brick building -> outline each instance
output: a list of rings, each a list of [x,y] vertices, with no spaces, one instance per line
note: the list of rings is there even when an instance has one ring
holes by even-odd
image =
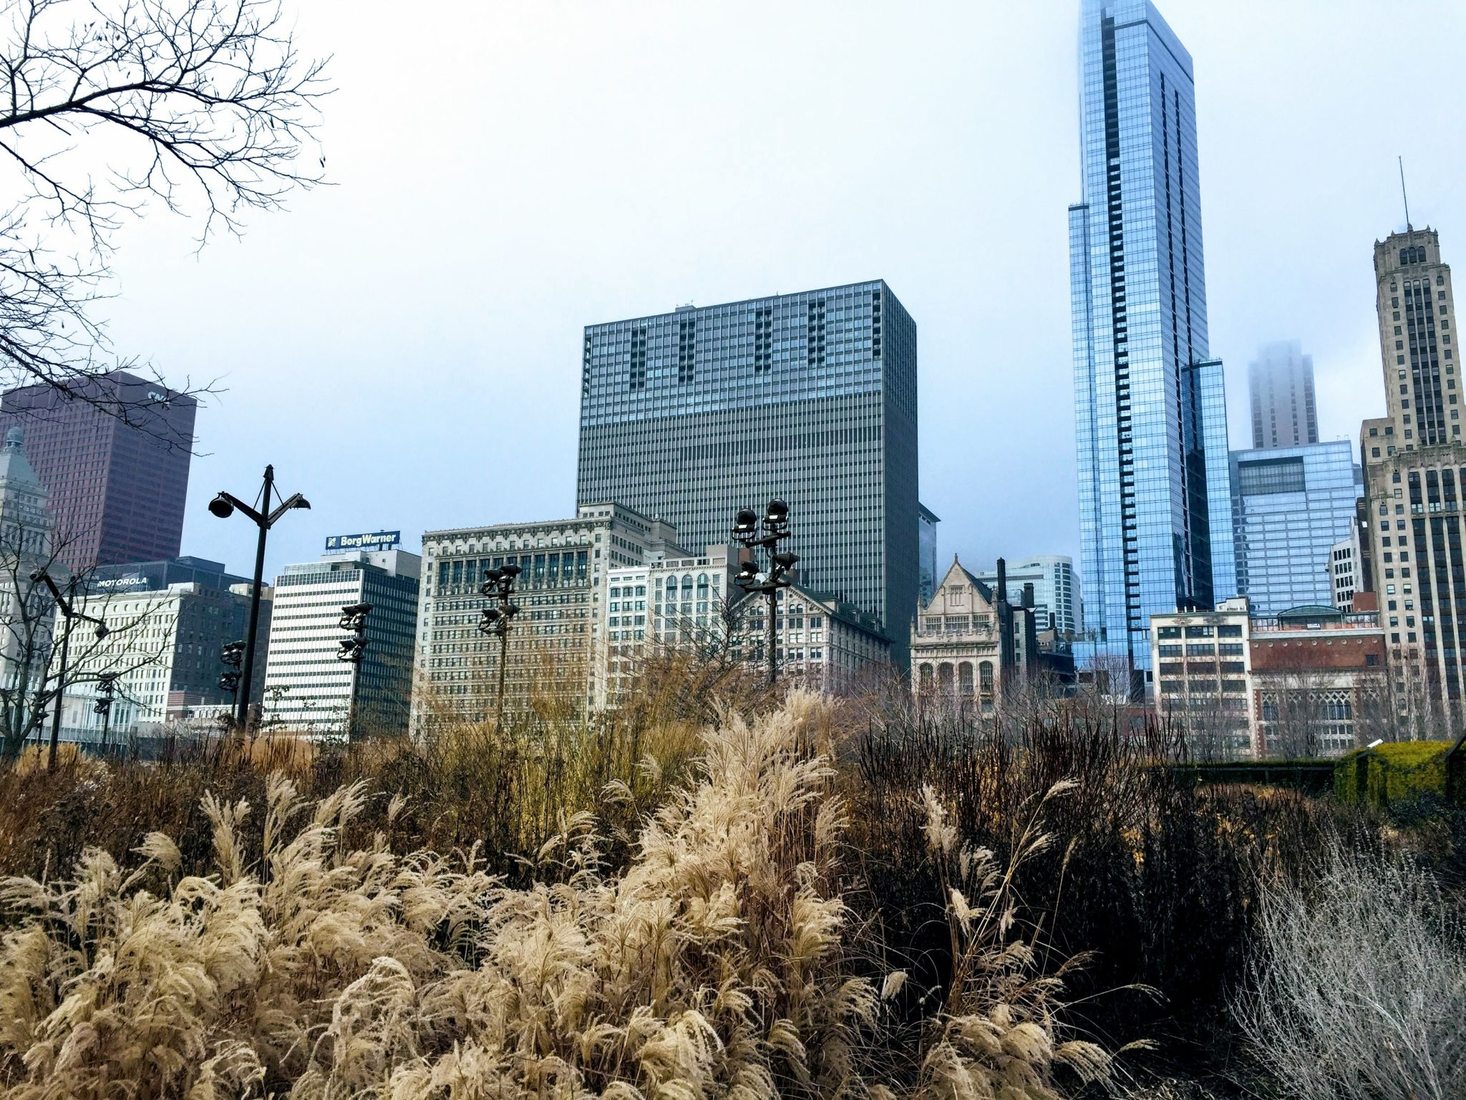
[[[1152,644],[1157,676],[1154,703],[1159,715],[1184,725],[1193,752],[1203,758],[1317,757],[1339,754],[1377,738],[1395,738],[1395,704],[1387,675],[1387,644],[1371,594],[1361,594],[1349,611],[1325,605],[1296,607],[1272,617],[1253,618],[1246,598],[1237,597],[1208,612],[1184,612],[1152,617]]]
[[[1390,711],[1387,677],[1387,646],[1377,613],[1341,611],[1330,607],[1305,607],[1286,612],[1271,620],[1253,621],[1250,650],[1254,727],[1254,755],[1278,757],[1309,757],[1337,755],[1390,732]]]

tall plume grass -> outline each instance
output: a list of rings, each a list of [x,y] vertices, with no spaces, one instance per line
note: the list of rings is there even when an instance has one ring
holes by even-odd
[[[697,669],[664,661],[639,707],[590,718],[534,713],[511,715],[502,723],[454,719],[438,723],[425,738],[381,737],[350,744],[315,743],[278,730],[245,741],[229,737],[172,744],[158,760],[113,759],[106,763],[65,752],[55,773],[25,756],[16,767],[0,770],[0,874],[42,876],[74,863],[88,846],[104,849],[121,865],[128,865],[139,837],[146,831],[164,831],[178,840],[186,872],[202,871],[212,854],[201,801],[206,791],[222,802],[264,803],[268,775],[288,774],[303,798],[322,799],[341,786],[363,781],[376,793],[353,819],[353,828],[364,838],[387,825],[383,814],[392,796],[406,801],[390,828],[396,845],[448,851],[477,845],[487,869],[514,877],[527,866],[524,860],[579,813],[592,813],[606,837],[608,859],[623,862],[642,815],[681,781],[700,744],[698,732],[711,713]],[[248,842],[257,845],[262,825],[257,815],[245,824]]]
[[[524,858],[532,872],[523,886],[486,872],[478,851],[398,853],[392,839],[410,807],[398,797],[362,837],[371,801],[362,781],[311,801],[290,777],[269,778],[257,805],[203,796],[211,848],[204,867],[190,870],[177,842],[156,831],[143,838],[127,871],[106,851],[88,848],[62,878],[11,877],[0,890],[11,924],[0,946],[0,1089],[4,1098],[222,1097],[536,1098],[875,1097],[1052,1099],[1063,1072],[1077,1081],[1104,1078],[1110,1061],[1096,1046],[1067,1039],[1060,1024],[1063,975],[1041,974],[1033,937],[1021,933],[1014,869],[1049,845],[1040,820],[1060,791],[1034,805],[1013,863],[966,845],[945,825],[951,812],[934,790],[918,808],[928,842],[921,856],[947,890],[928,899],[943,914],[956,963],[954,978],[915,1015],[900,1009],[905,973],[871,971],[885,954],[877,928],[857,921],[842,893],[851,810],[835,785],[829,708],[815,697],[798,693],[756,720],[729,713],[700,739],[700,758],[643,823],[622,864],[607,858],[609,839],[586,812]]]
[[[1014,873],[1008,888],[1045,922],[1034,943],[1043,970],[1053,972],[1075,955],[1090,958],[1084,969],[1064,975],[1077,1008],[1070,1017],[1113,1048],[1146,1038],[1160,1040],[1169,1056],[1197,1063],[1211,1056],[1210,1046],[1231,1034],[1216,1027],[1245,972],[1264,881],[1308,878],[1314,854],[1354,825],[1338,809],[1290,792],[1198,785],[1163,765],[1179,756],[1174,731],[1152,722],[1134,731],[1116,712],[1081,699],[1011,707],[995,718],[893,702],[871,712],[853,738],[843,788],[852,805],[851,848],[863,885],[848,898],[865,919],[881,921],[891,949],[912,960],[913,983],[948,987],[957,952],[923,904],[942,885],[925,853],[927,817],[916,805],[928,787],[946,808],[956,844],[990,852]],[[1033,807],[1043,803],[1047,843],[1032,851],[1024,837]],[[1060,783],[1064,796],[1044,799]]]

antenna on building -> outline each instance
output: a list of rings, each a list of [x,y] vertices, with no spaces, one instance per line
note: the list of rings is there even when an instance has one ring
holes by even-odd
[[[1397,156],[1399,167],[1403,201],[1406,220],[1406,229],[1407,233],[1412,231],[1412,227],[1408,209],[1408,195],[1406,190],[1405,175],[1403,169],[1403,156]]]

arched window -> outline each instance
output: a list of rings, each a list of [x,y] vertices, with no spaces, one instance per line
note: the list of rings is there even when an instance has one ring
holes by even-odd
[[[989,661],[982,661],[979,665],[979,691],[981,700],[985,705],[992,702],[995,688],[993,663]]]
[[[934,676],[932,663],[925,662],[919,665],[919,681],[921,690],[924,694],[932,689]]]
[[[953,691],[953,668],[951,664],[945,662],[938,665],[937,672],[938,689],[942,695],[951,695]]]
[[[700,573],[697,579],[697,593],[698,599],[703,600],[707,599],[709,587],[709,579],[707,573]]]
[[[968,697],[972,696],[974,692],[973,667],[971,662],[965,661],[960,663],[957,668],[957,692],[959,696]]]

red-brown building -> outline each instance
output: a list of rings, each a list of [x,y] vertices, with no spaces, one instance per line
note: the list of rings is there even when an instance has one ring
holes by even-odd
[[[1330,607],[1303,607],[1290,610],[1273,619],[1252,621],[1249,654],[1253,701],[1254,755],[1277,757],[1309,757],[1341,753],[1384,734],[1390,717],[1385,636],[1376,612],[1345,613]]]
[[[121,370],[75,384],[75,396],[63,397],[53,386],[33,385],[11,390],[0,397],[0,434],[13,424],[25,430],[25,450],[42,484],[47,490],[62,562],[75,571],[95,565],[167,560],[179,556],[197,402],[193,398]]]

